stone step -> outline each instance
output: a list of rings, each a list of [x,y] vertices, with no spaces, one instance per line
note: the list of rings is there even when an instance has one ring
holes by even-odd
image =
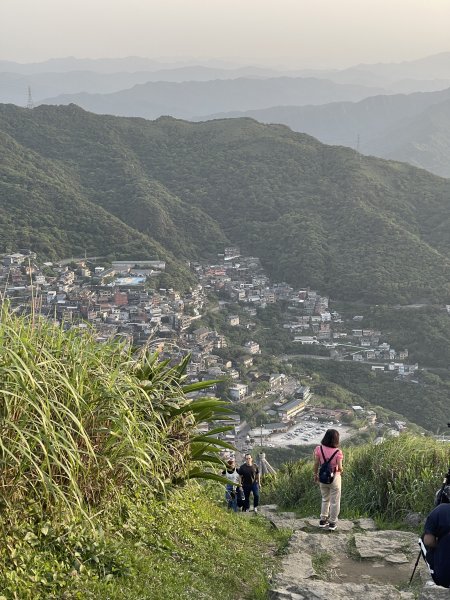
[[[293,531],[288,550],[270,593],[270,600],[414,600],[419,596],[419,600],[450,599],[450,591],[432,585],[424,563],[419,563],[415,583],[416,594],[407,586],[418,554],[418,536],[412,532],[378,530],[373,519],[339,520],[337,530],[332,532],[319,528],[317,518],[310,517],[299,519],[294,512],[278,512],[276,505],[260,506],[260,513],[278,527],[285,527]],[[417,581],[422,588],[417,592]]]
[[[393,586],[389,585],[359,584],[354,583],[340,584],[331,582],[317,581],[309,581],[305,580],[302,585],[294,588],[287,586],[278,586],[271,590],[269,596],[270,600],[414,600],[414,593],[407,591],[400,591]]]

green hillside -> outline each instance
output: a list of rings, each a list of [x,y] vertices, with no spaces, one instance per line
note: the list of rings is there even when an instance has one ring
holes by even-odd
[[[1,152],[7,168],[0,181],[2,217],[9,223],[8,240],[2,243],[0,252],[16,246],[31,245],[45,254],[67,254],[88,246],[88,252],[97,253],[143,253],[171,259],[194,259],[220,251],[226,243],[238,243],[244,251],[261,257],[272,278],[303,286],[310,285],[341,299],[359,299],[375,302],[399,302],[422,299],[448,300],[450,273],[450,182],[404,164],[363,157],[346,148],[328,147],[305,135],[294,133],[285,127],[263,125],[246,118],[192,124],[166,117],[153,121],[89,114],[73,105],[65,107],[40,107],[31,111],[4,104],[0,109]],[[49,238],[40,244],[42,232]]]

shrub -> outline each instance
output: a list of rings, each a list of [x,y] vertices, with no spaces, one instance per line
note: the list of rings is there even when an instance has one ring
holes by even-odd
[[[219,419],[227,409],[224,403],[213,399],[189,400],[184,393],[209,385],[183,386],[187,358],[182,364],[173,367],[144,352],[135,357],[131,348],[112,342],[98,345],[89,332],[65,331],[46,322],[18,318],[3,310],[0,322],[0,392],[1,403],[0,422],[0,502],[9,507],[33,501],[43,514],[64,508],[76,512],[95,505],[134,485],[144,486],[154,493],[165,493],[167,485],[205,474],[205,463],[219,462],[216,456],[219,446],[224,444],[213,437],[221,428],[204,435],[198,435],[198,422]]]

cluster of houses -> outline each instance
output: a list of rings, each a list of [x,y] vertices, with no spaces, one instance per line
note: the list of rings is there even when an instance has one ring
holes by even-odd
[[[373,370],[397,371],[402,378],[412,375],[419,366],[404,364],[408,350],[397,352],[386,342],[380,343],[381,331],[354,326],[364,319],[360,314],[347,323],[340,314],[329,309],[329,299],[312,290],[296,290],[286,283],[270,283],[257,257],[242,257],[238,247],[230,247],[213,262],[192,263],[191,267],[199,282],[184,293],[173,289],[154,288],[151,279],[165,271],[165,262],[157,260],[117,261],[107,264],[91,260],[76,260],[39,264],[35,252],[24,250],[3,256],[0,266],[0,303],[6,300],[14,311],[24,314],[37,313],[68,328],[92,328],[99,342],[117,338],[135,346],[147,345],[175,363],[191,353],[187,374],[191,380],[208,379],[223,379],[227,381],[226,395],[235,403],[252,401],[254,386],[263,381],[270,400],[266,407],[268,422],[263,425],[268,436],[286,430],[303,411],[308,410],[308,418],[338,422],[347,411],[307,406],[312,396],[309,386],[303,385],[282,373],[259,373],[252,362],[262,352],[259,343],[251,339],[251,317],[270,304],[283,301],[286,308],[286,320],[281,326],[292,334],[292,341],[302,345],[320,345],[328,349],[332,358],[370,362]],[[227,326],[248,329],[248,338],[242,345],[241,354],[235,361],[224,358],[228,340],[224,333],[196,324],[208,310],[220,310],[221,306],[227,308]],[[246,426],[237,413],[229,416],[233,431],[231,437],[238,436]],[[219,307],[211,309],[207,302],[210,292],[220,295]],[[348,413],[353,414],[359,407],[354,407]],[[376,417],[368,414],[367,422]],[[242,380],[243,371],[247,378]]]
[[[227,341],[224,335],[214,330],[194,326],[206,310],[208,289],[200,282],[184,294],[174,289],[151,289],[151,278],[165,270],[165,264],[161,261],[116,261],[106,266],[97,265],[92,261],[80,260],[38,264],[36,254],[30,251],[23,250],[16,253],[4,256],[0,268],[1,301],[7,300],[14,311],[24,314],[33,311],[68,328],[93,328],[97,341],[101,342],[111,339],[118,338],[137,347],[147,345],[174,362],[179,361],[190,352],[191,356],[187,374],[192,379],[215,379],[224,377],[237,383],[229,388],[229,398],[239,401],[248,395],[248,386],[240,382],[236,363],[218,356],[215,352],[227,346]],[[262,353],[258,342],[249,339],[243,344],[240,364],[244,367],[252,367],[253,356]],[[229,326],[239,326],[239,315],[229,317]]]
[[[286,283],[272,283],[265,273],[258,258],[242,256],[238,247],[229,247],[212,262],[192,263],[191,268],[198,278],[198,284],[184,293],[171,289],[152,289],[152,279],[165,271],[165,262],[158,260],[119,261],[106,264],[87,259],[38,264],[36,254],[28,249],[4,256],[0,268],[1,299],[7,299],[14,310],[25,313],[32,310],[69,328],[93,326],[98,342],[118,337],[135,346],[149,345],[166,357],[176,361],[190,353],[192,357],[188,367],[188,374],[192,379],[225,377],[232,382],[227,391],[233,401],[242,401],[249,396],[249,384],[240,380],[240,369],[252,367],[253,357],[261,353],[260,345],[249,337],[242,347],[242,354],[238,362],[224,359],[215,352],[228,346],[224,334],[205,327],[196,327],[196,323],[208,309],[208,294],[215,293],[223,300],[218,304],[228,306],[228,327],[241,327],[238,306],[249,319],[269,304],[283,301],[287,307],[287,320],[282,326],[293,334],[292,341],[304,345],[320,345],[328,349],[332,358],[371,362],[374,370],[398,371],[399,376],[408,377],[417,370],[417,365],[406,365],[407,349],[397,353],[387,342],[380,343],[381,332],[346,324],[340,314],[329,309],[329,298],[309,289],[296,290]],[[279,413],[281,422],[301,404],[299,396],[295,396]],[[282,375],[261,374],[269,384],[269,390],[278,385]],[[359,322],[364,318],[356,315],[352,321]]]
[[[192,268],[207,292],[213,292],[220,295],[226,301],[239,303],[248,309],[247,312],[251,315],[256,315],[256,308],[264,308],[269,304],[273,304],[280,300],[288,300],[293,292],[293,288],[286,283],[271,283],[261,266],[259,258],[241,256],[239,248],[235,247],[225,248],[225,254],[219,254],[217,260],[212,263],[192,263]]]
[[[154,338],[176,340],[180,332],[186,330],[202,313],[206,298],[200,284],[182,295],[174,289],[149,289],[148,279],[160,274],[165,268],[164,261],[118,261],[107,267],[96,265],[86,260],[64,261],[69,264],[37,263],[35,252],[22,251],[3,257],[0,273],[1,299],[8,301],[12,309],[19,313],[38,312],[50,320],[61,323],[67,328],[93,326],[98,341],[120,337],[137,346],[145,344]]]
[[[300,290],[290,302],[290,309],[296,313],[282,326],[293,333],[293,341],[303,346],[319,346],[328,350],[331,358],[338,360],[350,359],[356,362],[366,362],[372,364],[372,371],[396,371],[400,377],[411,377],[418,369],[418,363],[406,364],[404,360],[408,358],[408,349],[397,351],[387,342],[380,342],[381,331],[368,328],[354,328],[354,322],[360,322],[364,319],[364,315],[356,315],[347,323],[338,312],[328,310],[328,298],[320,296],[315,291],[305,290]]]

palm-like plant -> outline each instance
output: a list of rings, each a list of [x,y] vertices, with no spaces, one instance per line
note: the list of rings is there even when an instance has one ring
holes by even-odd
[[[184,386],[188,358],[174,367],[152,355],[144,354],[136,358],[131,350],[114,342],[98,345],[89,333],[67,332],[44,321],[36,322],[12,315],[4,307],[0,319],[0,501],[9,506],[31,501],[44,513],[62,505],[72,510],[82,510],[133,485],[144,486],[154,492],[163,492],[169,484],[193,477],[216,477],[210,470],[211,465],[221,462],[218,456],[219,449],[227,444],[215,437],[228,428],[217,427],[205,433],[199,433],[199,423],[223,419],[228,410],[226,404],[214,398],[189,399],[185,394],[208,387],[212,382]]]

